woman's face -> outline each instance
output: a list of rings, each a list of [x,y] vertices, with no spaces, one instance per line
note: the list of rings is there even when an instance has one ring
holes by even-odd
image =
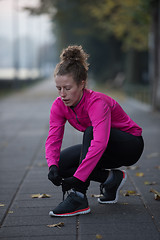
[[[68,107],[74,106],[79,102],[83,94],[83,90],[85,85],[85,81],[82,81],[78,86],[77,84],[74,80],[72,76],[73,75],[57,75],[55,78],[56,87],[59,93],[59,95],[66,106],[70,106]]]

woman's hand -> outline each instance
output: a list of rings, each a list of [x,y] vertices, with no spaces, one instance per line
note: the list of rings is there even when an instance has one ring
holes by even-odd
[[[72,177],[66,178],[62,180],[62,191],[64,192],[69,190],[73,188],[79,188],[83,187],[85,183],[73,176]]]
[[[50,165],[48,176],[48,178],[54,185],[59,186],[61,185],[62,181],[62,179],[59,175],[58,171],[58,167],[56,165],[52,165],[51,167]]]

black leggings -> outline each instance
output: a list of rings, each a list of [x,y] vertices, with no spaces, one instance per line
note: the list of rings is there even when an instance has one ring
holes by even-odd
[[[98,163],[93,171],[87,180],[91,180],[100,182],[104,182],[106,178],[106,173],[105,169],[111,169],[118,168],[124,166],[130,166],[136,163],[139,159],[143,151],[144,145],[142,136],[134,136],[128,133],[112,128],[110,134],[109,142],[106,149]],[[61,151],[59,165],[59,172],[62,177],[65,178],[73,176],[75,172],[79,165],[85,157],[88,151],[91,141],[93,138],[93,127],[88,127],[84,133],[83,139],[83,143],[69,147]]]

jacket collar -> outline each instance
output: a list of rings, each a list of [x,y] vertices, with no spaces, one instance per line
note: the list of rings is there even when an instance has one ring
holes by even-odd
[[[78,103],[74,106],[69,107],[72,109],[80,108],[79,107],[84,103],[87,90],[85,88],[83,91],[83,94],[81,98]]]

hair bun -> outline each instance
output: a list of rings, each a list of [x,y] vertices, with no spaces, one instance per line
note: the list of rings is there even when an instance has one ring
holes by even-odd
[[[78,46],[76,45],[74,46],[69,46],[65,49],[62,52],[60,56],[61,63],[66,62],[64,61],[68,61],[72,63],[77,62],[78,62],[84,66],[87,71],[88,69],[89,63],[88,65],[87,60],[89,56],[90,55],[86,54],[82,48],[82,46]]]

